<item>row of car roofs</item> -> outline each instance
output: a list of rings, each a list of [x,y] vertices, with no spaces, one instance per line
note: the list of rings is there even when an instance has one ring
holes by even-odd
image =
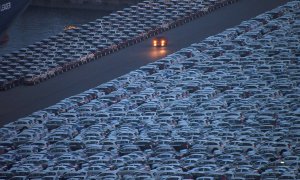
[[[253,18],[223,32],[192,45],[166,57],[80,94],[67,98],[52,106],[8,124],[0,129],[1,136],[0,174],[1,178],[56,179],[60,178],[89,179],[255,179],[300,179],[300,111],[299,107],[300,95],[300,61],[299,57],[300,15],[300,1],[292,1],[284,5]]]
[[[0,57],[0,90],[6,90],[19,85],[33,85],[64,72],[105,55],[139,42],[161,32],[175,27],[222,6],[235,2],[237,0],[226,0],[216,1],[217,0],[194,1],[186,0],[182,1],[176,0],[168,1],[161,0],[157,1],[144,1],[128,8],[116,12],[74,29],[67,30],[49,38],[41,41],[15,52]]]

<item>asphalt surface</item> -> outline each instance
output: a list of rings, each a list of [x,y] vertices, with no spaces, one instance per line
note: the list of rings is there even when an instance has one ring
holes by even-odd
[[[148,40],[101,58],[55,77],[35,86],[20,86],[4,92],[0,92],[0,126],[16,120],[21,117],[28,115],[35,111],[43,109],[56,103],[65,98],[82,92],[127,73],[149,63],[159,59],[182,48],[186,47],[195,42],[199,42],[207,37],[221,32],[228,28],[232,27],[239,24],[243,21],[272,9],[289,1],[290,0],[242,0],[233,4],[219,9],[209,14],[164,33],[163,34],[169,41],[168,47],[162,48],[154,48],[150,46],[152,40]]]

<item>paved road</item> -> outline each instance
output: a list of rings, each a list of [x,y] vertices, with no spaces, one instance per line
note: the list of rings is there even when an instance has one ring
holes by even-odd
[[[223,31],[227,28],[240,24],[241,21],[249,19],[268,10],[272,9],[289,1],[287,0],[240,0],[238,3],[219,9],[205,16],[191,22],[185,25],[171,30],[162,34],[169,39],[169,47],[162,49],[157,49],[150,47],[150,40],[148,40],[125,49],[87,64],[51,79],[36,86],[21,86],[5,92],[0,92],[0,126],[36,111],[54,104],[62,99],[79,93],[127,73],[137,68],[174,52],[195,42],[199,42],[207,37]]]

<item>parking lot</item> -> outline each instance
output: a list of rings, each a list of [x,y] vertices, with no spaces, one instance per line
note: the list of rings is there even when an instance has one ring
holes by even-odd
[[[209,13],[214,10],[233,3],[238,0],[203,1],[195,1],[185,0],[183,1],[173,0],[171,1],[144,1],[96,20],[80,26],[65,30],[65,31],[12,53],[6,54],[0,57],[0,90],[7,90],[20,85],[36,85],[53,77],[99,58],[140,42],[153,36],[186,23],[192,20]]]
[[[0,93],[0,117],[1,119],[0,126],[9,122],[14,121],[18,118],[25,116],[33,112],[51,105],[62,99],[79,93],[87,89],[94,87],[138,68],[141,66],[154,61],[189,45],[194,42],[198,42],[209,36],[220,32],[241,22],[280,5],[288,0],[282,1],[265,0],[261,3],[260,0],[242,0],[237,3],[223,7],[206,15],[188,23],[183,26],[179,26],[163,33],[169,40],[169,47],[158,51],[150,47],[150,39],[113,53],[98,60],[90,62],[72,70],[59,75],[35,86],[20,86]],[[183,33],[185,36],[178,36]],[[257,3],[261,4],[257,8]],[[227,20],[225,22],[223,18]]]
[[[193,44],[161,59],[141,67],[129,73],[73,96],[66,98],[51,106],[8,124],[0,129],[1,136],[1,177],[7,179],[12,177],[36,179],[42,178],[49,179],[65,178],[88,179],[223,179],[300,179],[299,165],[300,161],[299,83],[300,77],[299,41],[300,31],[300,1],[293,1],[241,23],[220,33]]]

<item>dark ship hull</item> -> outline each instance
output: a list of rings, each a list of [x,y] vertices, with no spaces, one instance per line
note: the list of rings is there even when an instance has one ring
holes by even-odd
[[[5,35],[6,30],[7,30],[13,21],[29,4],[31,0],[0,0],[0,40],[1,42],[1,37],[3,38]]]

